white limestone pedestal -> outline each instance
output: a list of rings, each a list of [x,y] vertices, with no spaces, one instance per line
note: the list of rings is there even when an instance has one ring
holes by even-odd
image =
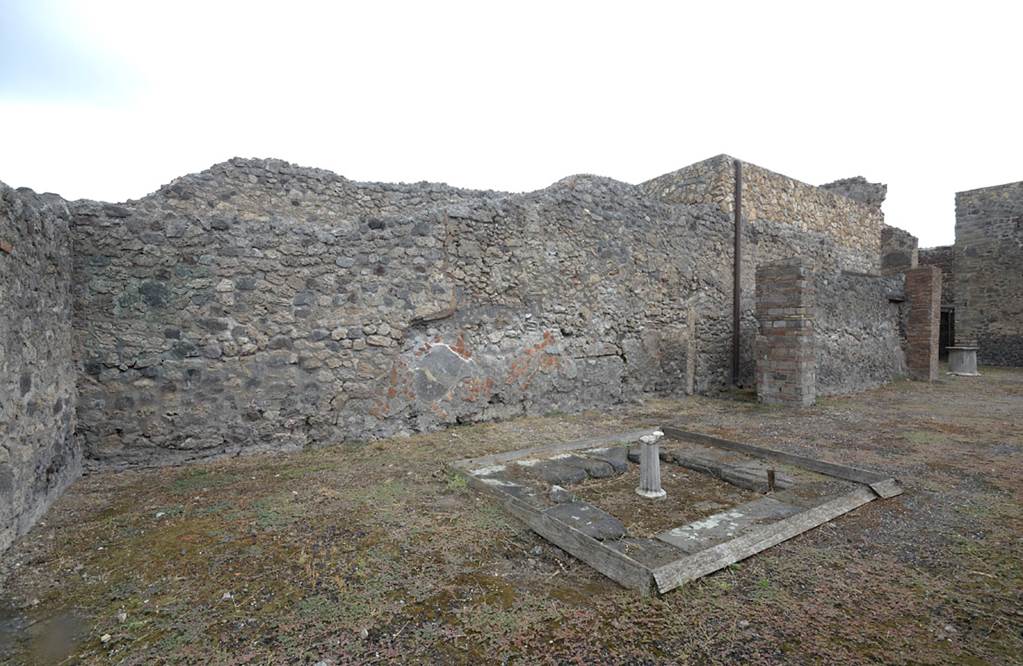
[[[960,376],[979,376],[977,369],[977,360],[976,353],[978,348],[974,346],[959,345],[947,347],[949,354],[949,370],[948,374]]]
[[[650,499],[662,499],[667,496],[661,485],[659,449],[658,440],[664,435],[660,430],[640,438],[641,447],[640,460],[640,485],[636,489],[636,493],[643,497]]]

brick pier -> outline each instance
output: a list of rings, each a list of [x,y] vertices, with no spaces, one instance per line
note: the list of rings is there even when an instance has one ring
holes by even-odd
[[[907,344],[906,357],[910,378],[921,381],[933,381],[937,378],[938,370],[939,337],[942,282],[941,270],[936,266],[924,266],[906,271],[905,291],[909,306],[906,330]]]
[[[816,398],[816,354],[814,336],[815,291],[812,271],[804,260],[796,258],[762,265],[756,270],[756,311],[760,327],[755,346],[758,401],[769,404],[813,405]]]

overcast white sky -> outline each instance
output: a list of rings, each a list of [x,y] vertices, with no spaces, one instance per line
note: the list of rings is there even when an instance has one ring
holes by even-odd
[[[193,2],[0,0],[0,179],[11,185],[111,201],[142,197],[170,180],[235,156],[272,157],[329,169],[356,180],[443,181],[454,185],[518,191],[541,188],[571,173],[594,173],[636,183],[722,152],[814,184],[854,175],[888,183],[887,221],[919,235],[922,247],[954,241],[954,192],[1023,179],[1022,3],[850,2],[504,2]]]

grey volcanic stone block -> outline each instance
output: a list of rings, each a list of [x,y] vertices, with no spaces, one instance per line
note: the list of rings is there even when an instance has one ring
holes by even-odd
[[[559,463],[583,469],[589,477],[596,478],[606,478],[614,476],[615,472],[610,463],[601,460],[573,455],[565,457],[561,457],[557,459]]]
[[[621,474],[627,471],[629,466],[628,451],[627,447],[610,447],[612,448],[590,449],[582,452],[585,456],[605,462],[612,467],[614,474]]]
[[[515,464],[518,472],[529,477],[535,478],[549,485],[569,486],[582,481],[589,477],[583,466],[569,464],[557,459],[549,460],[535,460],[519,461]]]
[[[569,502],[556,505],[546,510],[546,514],[556,518],[580,531],[586,535],[598,540],[615,540],[623,538],[626,534],[625,526],[617,519],[593,505],[583,502]]]

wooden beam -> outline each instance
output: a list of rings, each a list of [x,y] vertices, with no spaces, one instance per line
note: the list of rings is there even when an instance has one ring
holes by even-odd
[[[651,569],[636,561],[627,555],[581,532],[571,525],[555,518],[502,491],[499,486],[488,484],[462,469],[455,468],[456,472],[463,475],[471,487],[481,490],[497,497],[507,511],[524,522],[539,535],[623,586],[645,595],[654,594],[654,588]]]
[[[587,438],[500,453],[474,458],[467,458],[456,461],[452,464],[461,469],[468,469],[472,467],[483,467],[503,463],[521,458],[540,457],[548,456],[563,452],[589,448],[598,448],[618,444],[636,442],[641,437],[657,430],[657,427],[621,433]]]
[[[662,430],[668,438],[694,442],[758,457],[771,459],[844,480],[864,484],[870,487],[881,497],[886,498],[896,496],[904,491],[894,478],[882,474],[761,447],[731,441],[703,434],[683,430],[673,426],[664,426]]]
[[[850,492],[839,496],[815,507],[774,523],[756,528],[739,537],[711,547],[670,564],[654,569],[652,573],[658,592],[662,594],[686,583],[721,569],[822,524],[869,502],[877,497],[869,487],[859,486]]]

